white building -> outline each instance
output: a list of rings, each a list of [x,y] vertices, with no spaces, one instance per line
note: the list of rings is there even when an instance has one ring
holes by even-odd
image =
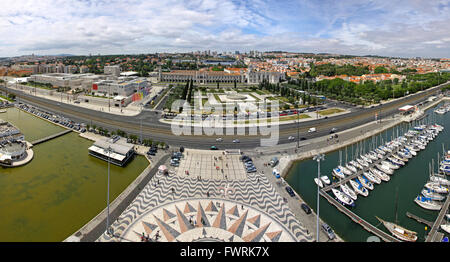
[[[112,66],[104,66],[104,74],[108,75],[119,76],[121,72],[120,66],[119,65],[116,65]]]

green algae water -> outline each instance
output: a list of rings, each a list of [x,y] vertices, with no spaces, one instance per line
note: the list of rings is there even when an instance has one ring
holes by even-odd
[[[106,207],[107,185],[107,162],[94,158],[88,154],[88,148],[93,142],[80,137],[77,133],[73,132],[63,136],[43,143],[33,147],[34,159],[25,166],[14,168],[0,168],[0,241],[14,242],[31,241],[62,241],[86,224]],[[24,133],[27,141],[44,137],[63,130],[62,128],[23,112],[14,112],[19,110],[11,107],[7,120],[5,112],[0,117],[13,123]],[[148,165],[148,161],[142,156],[136,156],[126,167],[110,166],[110,201],[114,200]]]
[[[418,222],[406,216],[406,211],[429,221],[434,222],[440,211],[425,210],[413,201],[420,193],[429,177],[429,165],[434,158],[434,169],[437,170],[438,151],[441,157],[443,143],[446,151],[450,148],[450,113],[442,115],[433,113],[434,107],[425,112],[429,114],[423,121],[429,123],[436,123],[444,126],[444,130],[421,151],[417,152],[417,156],[410,159],[406,165],[394,171],[390,181],[379,184],[374,184],[374,190],[369,191],[369,197],[358,196],[355,207],[351,208],[352,211],[373,225],[390,234],[374,216],[377,216],[385,220],[393,222],[397,219],[397,223],[402,226],[418,233],[418,242],[423,242],[431,228],[429,227],[425,230],[426,225]],[[330,225],[345,241],[356,242],[365,242],[372,234],[367,231],[344,214],[340,212],[325,199],[320,196],[320,215],[322,220]],[[313,180],[317,175],[318,169],[316,160],[305,160],[294,164],[285,179],[301,196],[308,205],[315,210],[317,206],[317,186]],[[391,140],[392,136],[403,135],[410,126],[404,123],[385,131],[374,137],[365,140],[361,143],[347,147],[347,161],[353,160],[357,150],[366,147],[366,153],[372,145],[380,144],[381,138],[385,142]],[[326,175],[332,180],[332,169],[338,165],[340,160],[339,151],[325,154],[325,161],[321,161],[321,175]],[[343,165],[346,161],[346,149],[342,147],[341,152]],[[395,202],[398,194],[398,203]]]

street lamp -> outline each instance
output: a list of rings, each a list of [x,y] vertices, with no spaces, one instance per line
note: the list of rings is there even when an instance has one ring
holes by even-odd
[[[317,183],[317,233],[317,242],[319,242],[319,183]],[[317,178],[320,182],[320,161],[323,161],[325,156],[326,155],[322,154],[319,153],[318,155],[314,156],[313,160],[317,161],[318,165],[318,173]]]
[[[109,197],[110,179],[110,155],[113,150],[109,145],[108,147],[106,150],[106,151],[108,154],[108,171],[107,196],[107,217],[106,230],[106,234],[108,235],[112,235],[112,233],[109,226]]]

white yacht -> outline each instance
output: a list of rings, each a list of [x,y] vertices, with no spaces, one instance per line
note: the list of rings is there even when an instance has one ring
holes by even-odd
[[[369,171],[372,175],[376,176],[382,180],[383,181],[388,182],[390,180],[390,176],[385,174],[385,173],[379,170],[374,168],[370,168]]]
[[[357,171],[357,168],[355,166],[351,165],[348,163],[347,163],[345,167],[354,173],[358,172]]]
[[[342,170],[340,171],[346,175],[351,175],[352,173],[352,171],[348,169],[347,168],[340,165],[339,164],[338,169]]]
[[[376,161],[379,159],[379,158],[376,152],[370,151],[372,152],[369,152],[368,156],[371,160]]]
[[[392,163],[400,167],[400,166],[404,166],[405,164],[404,162],[400,160],[390,156],[386,158]]]
[[[359,181],[357,182],[352,179],[349,180],[350,184],[355,191],[359,194],[363,196],[367,197],[369,192],[368,191]]]
[[[332,172],[333,174],[334,175],[338,177],[343,179],[344,177],[345,179],[345,176],[342,170],[338,168],[334,168]]]
[[[391,169],[395,169],[393,170],[398,169],[399,169],[399,166],[392,163],[388,161],[384,160],[380,162],[381,164],[386,166],[390,168]]]
[[[347,195],[340,191],[336,189],[332,188],[332,191],[338,201],[343,204],[346,205],[350,206],[354,206],[355,205],[353,200]]]
[[[383,223],[383,224],[389,231],[394,236],[403,241],[414,242],[417,240],[417,233],[413,231],[407,229],[396,224],[391,222],[385,221],[377,217],[376,217],[379,221]]]
[[[360,182],[364,187],[370,190],[373,190],[374,188],[373,184],[363,175],[361,175],[357,177],[356,180]]]
[[[422,196],[420,196],[420,195],[413,200],[420,206],[426,209],[431,210],[440,210],[442,207],[442,205],[434,201],[429,198]]]
[[[368,154],[364,155],[361,155],[361,159],[370,164],[374,163],[373,162],[371,158],[370,158]]]
[[[323,184],[321,180],[317,178],[314,178],[314,182],[321,188],[323,188]]]
[[[392,154],[391,156],[405,163],[405,165],[407,161],[408,163],[408,159],[406,158],[401,157],[396,154]]]
[[[446,179],[443,177],[437,175],[433,175],[429,177],[431,182],[440,183],[438,184],[446,186],[450,185],[450,181]]]
[[[363,173],[366,178],[371,182],[377,184],[381,184],[381,179],[378,177],[374,175],[369,171],[371,170],[369,170]]]
[[[327,185],[329,185],[331,182],[328,176],[324,175],[326,176],[321,176],[320,179]]]
[[[357,158],[356,161],[363,167],[369,167],[369,163],[364,160],[360,158]]]
[[[445,225],[441,225],[441,229],[445,231],[450,234],[450,224],[443,224]]]
[[[352,161],[349,161],[349,165],[350,164],[357,168],[362,170],[363,168],[363,166],[359,164],[359,163],[354,160],[350,160]]]
[[[349,188],[346,184],[341,184],[340,187],[343,193],[344,193],[354,200],[357,200],[357,196],[355,192]]]
[[[440,201],[444,200],[445,198],[444,196],[433,191],[427,188],[426,188],[421,191],[422,195],[431,199],[431,200],[435,200]]]
[[[389,175],[392,175],[394,173],[392,169],[391,169],[387,166],[379,164],[375,164],[376,167],[381,171]]]
[[[437,193],[448,193],[448,189],[445,187],[444,187],[438,183],[434,182],[429,182],[425,184],[425,187],[436,192]]]

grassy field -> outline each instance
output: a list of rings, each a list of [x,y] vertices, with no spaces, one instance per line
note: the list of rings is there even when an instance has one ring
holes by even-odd
[[[336,108],[330,108],[332,109],[321,110],[323,111],[318,111],[318,115],[319,114],[323,116],[329,115],[337,113],[343,112],[344,110]]]

